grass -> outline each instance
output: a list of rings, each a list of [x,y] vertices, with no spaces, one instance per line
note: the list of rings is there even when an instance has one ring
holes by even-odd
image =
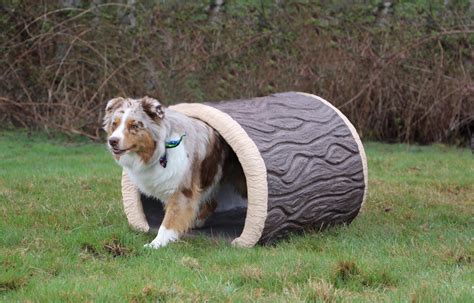
[[[237,301],[282,302],[294,301],[361,302],[370,301],[471,302],[474,295],[474,197],[474,158],[470,151],[441,145],[425,146],[390,145],[370,142],[365,144],[368,156],[370,181],[369,195],[362,213],[350,226],[337,228],[321,233],[295,236],[273,247],[235,248],[226,243],[202,238],[183,241],[155,251],[142,248],[155,236],[131,231],[122,211],[120,191],[120,170],[102,145],[80,141],[68,142],[63,139],[48,139],[43,135],[28,136],[25,132],[0,132],[0,301],[98,301]]]

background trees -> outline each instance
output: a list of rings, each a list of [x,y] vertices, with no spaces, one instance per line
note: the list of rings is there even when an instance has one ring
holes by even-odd
[[[473,15],[474,5],[470,0],[407,1],[352,0],[312,1],[263,1],[248,0],[226,1],[140,1],[64,0],[57,1],[11,1],[0,5],[0,120],[3,125],[38,127],[46,130],[57,129],[67,133],[83,134],[96,139],[100,137],[100,121],[105,100],[113,96],[154,96],[166,103],[218,100],[266,95],[271,93],[292,90],[311,92],[330,100],[350,117],[364,138],[423,143],[442,141],[456,143],[465,142],[472,132],[474,117],[473,49],[474,33]]]

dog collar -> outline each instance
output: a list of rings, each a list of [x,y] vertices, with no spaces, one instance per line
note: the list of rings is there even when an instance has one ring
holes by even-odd
[[[186,133],[182,134],[179,139],[175,140],[173,140],[165,141],[165,148],[169,149],[170,148],[174,148],[178,146],[182,141],[184,136],[186,136]]]
[[[179,139],[175,140],[173,140],[165,141],[165,151],[164,155],[160,157],[159,161],[161,166],[164,168],[166,168],[167,164],[167,156],[166,149],[177,148],[175,147],[179,146],[182,141],[184,136],[186,136],[186,133],[182,134]]]

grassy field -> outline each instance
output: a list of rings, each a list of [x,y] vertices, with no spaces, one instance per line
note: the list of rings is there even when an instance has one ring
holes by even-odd
[[[67,301],[78,302],[133,301],[236,301],[280,302],[317,301],[472,302],[474,295],[474,157],[469,150],[443,146],[424,146],[390,145],[366,142],[369,165],[369,196],[362,213],[350,226],[337,228],[321,233],[296,236],[273,247],[258,247],[251,249],[237,249],[226,243],[200,238],[183,241],[155,251],[142,248],[155,236],[132,231],[127,224],[120,201],[120,170],[102,145],[81,141],[49,140],[41,135],[30,137],[20,132],[0,132],[0,301]]]

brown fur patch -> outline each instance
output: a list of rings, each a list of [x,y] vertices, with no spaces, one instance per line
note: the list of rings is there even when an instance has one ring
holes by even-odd
[[[220,137],[214,130],[212,130],[211,141],[208,148],[207,154],[205,158],[201,163],[200,182],[200,188],[205,189],[212,185],[219,168],[222,164],[224,156],[225,149]]]
[[[193,194],[192,190],[188,188],[184,188],[183,190],[182,188],[182,193],[183,193],[185,197],[190,198],[194,195]]]
[[[204,220],[208,218],[215,210],[217,206],[217,203],[215,199],[213,199],[208,202],[203,204],[201,208],[197,218],[201,220]]]
[[[158,101],[148,97],[144,97],[142,100],[142,107],[144,112],[153,120],[157,123],[159,123],[164,116],[164,114],[162,106]]]
[[[189,201],[181,192],[176,192],[167,202],[165,206],[165,216],[163,220],[163,224],[165,228],[174,230],[181,234],[185,232],[191,228],[194,222],[196,216],[198,204],[196,200]]]
[[[125,121],[127,126],[124,132],[124,140],[125,146],[129,146],[142,160],[146,164],[153,157],[156,147],[156,143],[154,140],[152,134],[148,130],[141,128],[134,129],[132,126],[137,124],[137,122],[131,119]]]

